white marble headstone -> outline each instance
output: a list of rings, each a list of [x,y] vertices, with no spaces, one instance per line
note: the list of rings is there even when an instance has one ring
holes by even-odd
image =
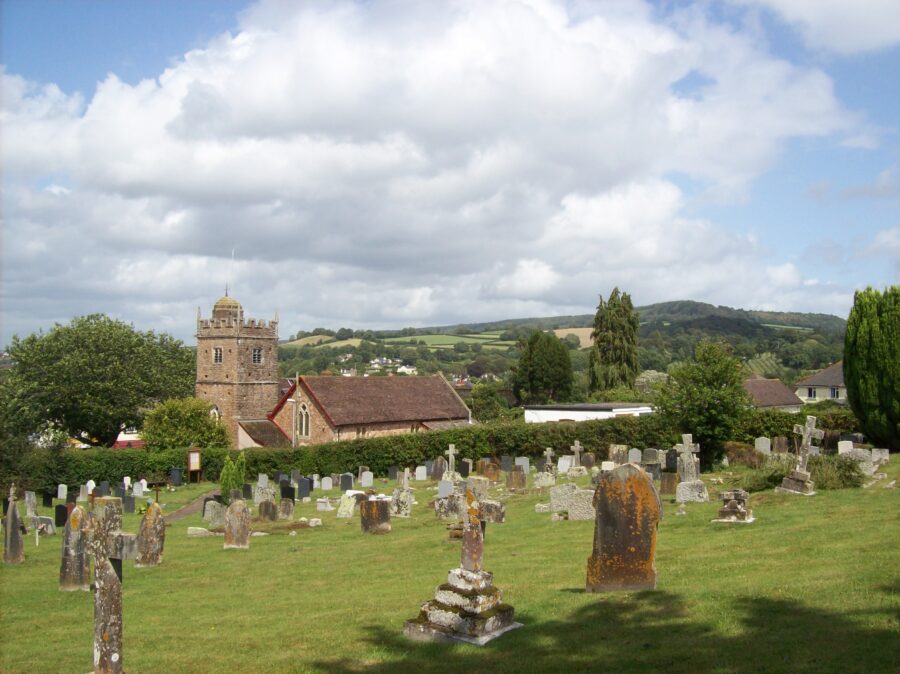
[[[327,491],[333,489],[333,479],[329,476],[322,478],[321,485],[322,490]]]
[[[514,464],[518,466],[522,466],[525,473],[529,473],[530,469],[530,461],[529,457],[522,456],[515,458]]]
[[[257,486],[264,488],[268,487],[269,478],[267,474],[258,474],[258,479]]]
[[[96,487],[96,482],[93,480],[89,480],[84,484],[87,488],[88,494],[94,493],[93,492]]]
[[[841,440],[843,441],[839,441],[837,446],[839,455],[849,453],[853,448],[853,441],[845,441]]]
[[[560,474],[566,474],[573,464],[574,457],[569,455],[565,455],[558,459],[557,469]]]
[[[630,448],[628,454],[628,459],[629,463],[633,463],[640,464],[642,460],[642,453],[640,449],[634,448]]]
[[[130,476],[126,476],[123,478],[123,482],[127,490],[128,489],[132,487],[132,480]]]
[[[616,463],[613,461],[603,461],[600,466],[601,472],[608,472],[614,470],[616,467]]]
[[[57,491],[57,499],[64,500],[67,498],[67,485],[63,484],[59,484]]]
[[[147,491],[148,487],[148,483],[146,479],[144,478],[143,478],[139,481],[144,491]]]
[[[451,495],[453,492],[453,483],[449,481],[441,480],[438,485],[438,498],[444,498]]]
[[[88,489],[86,484],[80,486],[79,490],[79,494],[77,498],[77,502],[86,502],[89,498],[89,494]]]
[[[138,498],[143,497],[144,493],[144,488],[141,482],[139,481],[134,483],[132,489],[132,493],[133,497]]]
[[[769,455],[771,452],[771,442],[770,438],[766,437],[757,437],[755,440],[755,447],[756,451]]]
[[[426,466],[417,466],[415,473],[415,480],[422,481],[427,479],[427,470]]]
[[[363,471],[361,475],[360,482],[361,487],[372,487],[373,483],[373,473],[370,471]]]

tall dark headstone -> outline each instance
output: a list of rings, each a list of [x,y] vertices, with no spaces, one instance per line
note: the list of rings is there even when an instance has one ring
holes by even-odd
[[[242,495],[244,499],[253,499],[253,488],[251,484],[246,483],[242,485]]]
[[[340,476],[340,487],[341,491],[345,491],[353,489],[354,483],[352,474],[349,473],[345,473]]]
[[[131,514],[135,513],[135,501],[134,497],[130,495],[127,495],[122,498],[123,505],[123,509],[124,513]]]
[[[312,482],[309,478],[300,477],[297,484],[298,484],[298,498],[302,499],[310,497]]]
[[[102,497],[108,497],[110,494],[110,483],[107,480],[101,481],[97,488],[100,492],[95,495]]]
[[[182,486],[183,482],[183,468],[170,468],[169,479],[172,486]]]
[[[42,495],[42,506],[45,508],[53,508],[53,493],[43,492]]]
[[[665,451],[665,472],[677,473],[678,467],[678,452],[676,448],[671,448]]]
[[[68,510],[65,504],[59,504],[54,508],[55,516],[54,523],[56,527],[61,527],[65,526],[68,516]]]
[[[70,503],[74,505],[77,501],[78,494],[74,492],[69,492],[71,493],[67,493],[66,500],[67,505],[68,504]]]
[[[390,506],[391,502],[386,499],[367,499],[359,501],[361,522],[361,529],[363,533],[380,534],[388,534],[391,530]]]
[[[286,499],[295,500],[296,495],[294,487],[286,480],[282,480],[280,484],[280,494],[282,499]]]
[[[395,465],[388,468],[388,479],[393,481],[397,480],[398,475],[399,471],[399,467]]]
[[[593,551],[588,559],[586,590],[592,592],[656,589],[655,554],[657,527],[663,513],[659,496],[650,476],[636,465],[626,464],[601,475],[593,499],[596,514]]]
[[[510,455],[501,455],[501,470],[505,472],[510,472],[512,469],[514,458]]]
[[[470,474],[471,466],[471,462],[466,460],[462,460],[458,465],[458,470],[462,478],[468,478]]]
[[[260,520],[275,521],[278,519],[278,509],[275,503],[267,500],[260,503],[258,507],[258,511]]]
[[[431,479],[438,481],[442,480],[447,468],[447,462],[441,455],[432,462],[432,466],[430,472]]]
[[[18,564],[23,563],[25,559],[24,552],[23,525],[19,516],[15,491],[15,484],[11,484],[10,488],[7,508],[4,523],[4,564]]]
[[[126,488],[123,482],[118,484],[114,486],[114,496],[117,498],[124,498],[126,492]]]

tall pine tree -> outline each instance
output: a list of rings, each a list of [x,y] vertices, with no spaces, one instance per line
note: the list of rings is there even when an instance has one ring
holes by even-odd
[[[639,323],[639,319],[628,293],[621,293],[616,286],[606,302],[601,295],[595,316],[592,334],[593,345],[589,358],[589,387],[591,392],[619,387],[632,388],[639,369],[637,346]]]
[[[871,442],[900,450],[900,286],[892,286],[882,293],[870,287],[855,293],[854,303],[848,318],[845,340],[843,370],[849,403],[863,430]]]

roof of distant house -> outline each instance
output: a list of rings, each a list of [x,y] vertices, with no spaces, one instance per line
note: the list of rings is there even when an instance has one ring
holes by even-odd
[[[315,401],[334,427],[365,424],[414,421],[469,420],[469,410],[445,379],[439,375],[425,377],[412,376],[404,377],[351,377],[299,376],[299,383]],[[293,387],[268,417],[272,418],[294,392]]]
[[[814,374],[801,379],[796,382],[795,386],[844,386],[843,365],[842,361],[837,361],[836,363]]]
[[[611,411],[621,409],[633,409],[650,407],[651,403],[611,402],[604,402],[602,403],[585,403],[534,405],[525,405],[523,409],[530,410],[593,411]]]
[[[238,424],[250,437],[255,442],[259,445],[265,447],[277,447],[290,446],[290,440],[273,421],[265,420],[239,420]]]
[[[743,388],[748,392],[757,408],[796,406],[802,405],[803,401],[779,379],[767,379],[759,377],[751,377],[743,381]]]

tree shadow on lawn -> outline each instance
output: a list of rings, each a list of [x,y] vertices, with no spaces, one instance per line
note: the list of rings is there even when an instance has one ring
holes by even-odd
[[[784,599],[742,597],[730,607],[738,634],[722,635],[711,625],[692,620],[679,596],[661,590],[628,595],[596,594],[596,601],[579,608],[565,620],[547,620],[536,614],[516,615],[525,626],[508,633],[484,647],[414,642],[403,636],[401,624],[391,628],[372,626],[367,642],[383,653],[384,661],[366,664],[349,657],[313,665],[318,669],[335,674],[362,672],[369,674],[447,672],[613,672],[761,673],[766,672],[879,672],[898,671],[900,652],[896,630],[862,627],[847,614],[824,611]],[[855,613],[861,618],[890,615],[887,607]]]

